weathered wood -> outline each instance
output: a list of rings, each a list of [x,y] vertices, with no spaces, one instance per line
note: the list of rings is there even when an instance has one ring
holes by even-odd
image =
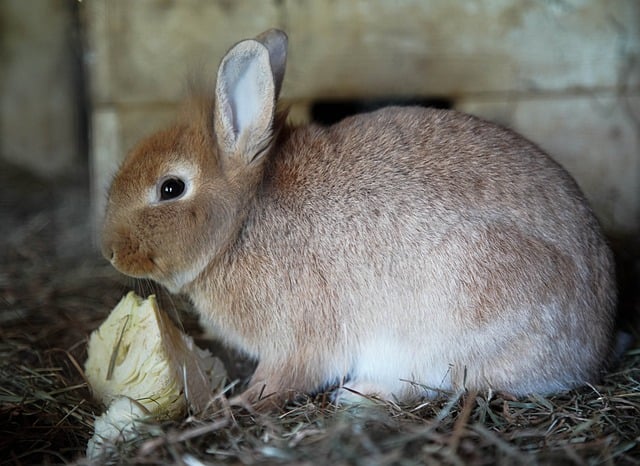
[[[94,0],[85,4],[91,47],[92,96],[95,112],[108,107],[117,127],[118,153],[94,146],[93,151],[104,155],[94,162],[94,197],[99,202],[111,176],[109,158],[119,161],[130,146],[146,132],[167,122],[186,91],[185,78],[194,71],[212,75],[222,54],[237,40],[276,26],[288,31],[291,51],[282,96],[295,104],[297,121],[306,119],[305,107],[316,99],[363,99],[383,97],[446,97],[457,107],[516,128],[552,153],[578,180],[609,229],[626,232],[640,229],[639,175],[638,100],[640,90],[640,3],[634,0],[541,2],[500,0],[481,2],[404,0],[400,1],[274,0],[187,0],[176,2],[158,0]],[[95,144],[104,139],[100,118],[94,119]]]

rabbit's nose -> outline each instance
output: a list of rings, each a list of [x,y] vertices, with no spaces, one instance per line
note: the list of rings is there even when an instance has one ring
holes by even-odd
[[[104,258],[108,260],[109,262],[113,262],[115,255],[113,248],[109,247],[105,247],[103,246],[102,250],[102,254]]]
[[[102,254],[104,258],[111,262],[115,259],[115,250],[113,241],[112,241],[107,238],[103,238],[102,240],[101,249]]]

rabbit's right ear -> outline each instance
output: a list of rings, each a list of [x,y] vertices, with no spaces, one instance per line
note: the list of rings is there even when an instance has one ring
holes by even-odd
[[[268,150],[272,142],[276,103],[284,72],[286,60],[287,38],[283,31],[270,30],[253,39],[242,41],[234,46],[223,58],[218,71],[215,93],[214,122],[217,143],[223,157],[239,158],[247,164],[258,158]]]

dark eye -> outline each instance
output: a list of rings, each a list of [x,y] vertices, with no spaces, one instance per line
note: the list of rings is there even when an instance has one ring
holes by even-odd
[[[163,182],[160,188],[160,200],[164,201],[174,199],[180,197],[183,193],[185,189],[185,183],[181,180],[177,178],[169,178]]]

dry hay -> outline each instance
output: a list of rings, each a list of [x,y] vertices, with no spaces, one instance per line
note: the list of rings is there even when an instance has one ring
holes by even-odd
[[[500,394],[461,393],[412,407],[370,400],[365,407],[335,407],[325,394],[291,403],[284,411],[267,417],[227,406],[223,397],[214,402],[206,415],[147,427],[137,441],[121,446],[121,454],[112,464],[288,464],[292,463],[377,464],[594,464],[640,464],[640,349],[628,351],[617,368],[606,376],[601,384],[546,398],[538,396],[519,401]],[[91,400],[82,372],[87,334],[98,325],[127,288],[107,266],[88,263],[31,267],[23,257],[16,267],[0,274],[0,362],[0,464],[54,464],[81,461],[95,416],[101,413],[101,407]],[[181,318],[191,332],[197,331],[192,315],[184,314]],[[184,303],[165,299],[165,307],[184,307]]]

